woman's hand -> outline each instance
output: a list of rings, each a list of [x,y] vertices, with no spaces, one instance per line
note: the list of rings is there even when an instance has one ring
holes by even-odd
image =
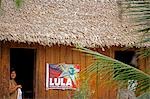
[[[22,88],[22,86],[20,85],[15,86],[18,88]]]
[[[20,85],[16,85],[15,87],[11,88],[9,88],[9,92],[11,93],[15,92],[18,88],[22,88],[22,86]]]

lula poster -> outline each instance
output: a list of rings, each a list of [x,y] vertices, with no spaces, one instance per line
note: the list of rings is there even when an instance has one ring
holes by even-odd
[[[46,67],[46,87],[47,91],[49,89],[63,89],[61,90],[68,89],[77,89],[79,87],[79,83],[78,74],[80,70],[80,66],[77,64],[47,64]]]

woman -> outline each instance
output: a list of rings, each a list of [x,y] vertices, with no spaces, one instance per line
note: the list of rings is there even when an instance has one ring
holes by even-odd
[[[11,70],[10,75],[10,80],[9,84],[10,82],[9,87],[10,99],[17,99],[18,92],[18,88],[22,88],[22,86],[21,85],[17,85],[17,84],[15,80],[16,76],[16,71],[15,70]]]

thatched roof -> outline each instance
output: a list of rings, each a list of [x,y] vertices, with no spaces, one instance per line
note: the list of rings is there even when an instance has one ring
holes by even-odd
[[[119,17],[120,12],[117,3],[112,0],[102,0],[106,2],[101,2],[101,0],[96,1],[97,0],[24,0],[22,7],[20,9],[16,9],[15,5],[13,0],[2,0],[2,9],[0,17],[0,41],[10,41],[30,43],[38,43],[42,45],[47,45],[51,46],[52,44],[77,45],[77,44],[88,47],[105,46],[110,46],[114,45],[118,46],[121,45],[125,46],[129,46],[138,42],[139,40],[139,35],[137,32],[136,34],[130,33],[132,30],[132,26],[127,20],[123,21]]]

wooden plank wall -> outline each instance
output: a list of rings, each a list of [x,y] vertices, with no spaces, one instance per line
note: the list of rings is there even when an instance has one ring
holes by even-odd
[[[73,64],[79,64],[81,63],[80,58],[80,53],[76,51],[72,50],[72,48],[68,46],[64,46],[62,45],[60,46],[46,47],[46,61],[47,63],[56,64],[62,63]],[[65,90],[49,90],[48,92],[47,90],[45,95],[47,99],[65,99],[69,98],[68,94],[73,92],[70,91],[68,90],[63,91]],[[85,58],[83,62],[85,66]]]
[[[150,73],[150,55],[148,58],[147,56],[146,63],[146,71],[149,75]]]
[[[1,44],[0,42],[0,74],[1,72],[0,77],[0,88],[1,86],[0,91],[0,98],[3,99],[8,99],[9,97],[9,91],[8,93],[9,85],[9,81],[10,77],[9,72],[10,71],[9,68],[9,50],[8,46],[3,46],[2,42]]]
[[[46,91],[45,84],[45,78],[46,72],[45,74],[46,68],[46,63],[55,64],[61,63],[74,64],[79,64],[81,67],[81,71],[92,63],[92,61],[91,57],[85,55],[85,54],[75,50],[73,50],[73,47],[60,45],[60,46],[47,47],[36,45],[30,46],[26,44],[18,44],[14,43],[16,44],[11,44],[8,46],[0,44],[0,72],[4,74],[0,75],[0,86],[2,85],[1,89],[2,89],[5,95],[1,96],[2,92],[0,92],[0,97],[4,97],[3,99],[8,96],[8,82],[4,83],[7,80],[9,80],[9,49],[13,47],[13,48],[17,47],[15,48],[33,48],[37,50],[36,58],[35,75],[36,73],[35,82],[35,99],[68,99],[70,98],[68,94],[72,94],[72,91],[66,90],[50,90]],[[99,79],[99,77],[95,77],[93,81],[90,82],[91,92],[93,91],[92,98],[93,99],[116,99],[116,92],[115,88],[114,90],[108,86],[100,85],[99,87],[97,86],[96,85]],[[99,48],[100,49],[93,49],[105,55],[112,57],[114,57],[114,51],[112,48],[108,49],[105,49],[105,51],[103,51]],[[142,71],[144,68],[150,68],[150,67],[149,63],[150,59],[149,57],[147,60],[143,62],[141,62],[143,66],[145,65],[145,62],[147,62],[146,64],[148,64],[148,67],[142,67],[141,66]],[[3,86],[7,85],[6,86],[6,87]]]
[[[138,62],[139,66],[139,70],[140,69],[145,72],[149,74],[150,74],[150,56],[145,58],[140,58]]]
[[[45,55],[46,57],[45,63],[43,65],[39,65],[41,66],[40,68],[39,66],[40,70],[46,71],[44,69],[46,63],[56,64],[61,63],[74,64],[78,64],[80,65],[82,70],[91,64],[93,60],[92,61],[91,57],[85,55],[85,54],[75,50],[73,50],[73,47],[68,46],[64,46],[62,45],[60,46],[46,47],[46,51]],[[96,77],[91,83],[90,81],[91,91],[93,91],[92,98],[93,99],[115,99],[116,94],[114,90],[113,92],[107,87],[103,87],[102,89],[102,86],[98,88],[96,85],[98,78]],[[69,98],[72,93],[71,91],[67,90],[50,90],[43,92],[44,91],[40,91],[41,96],[40,97],[45,97],[47,99],[69,99]],[[111,54],[111,49],[103,51],[100,49],[95,49],[98,51],[108,56],[112,55]],[[39,88],[42,88],[37,90],[45,90],[41,87]],[[43,77],[43,81],[45,81],[45,77]],[[42,72],[38,72],[41,73],[43,74],[43,72]],[[44,54],[45,53],[41,52],[42,53]],[[38,74],[40,75],[42,74]],[[37,98],[39,99],[41,98]],[[43,96],[44,95],[46,96]],[[42,69],[41,68],[42,67]]]
[[[3,76],[2,71],[3,71],[2,64],[2,56],[1,58],[2,54],[1,56],[2,52],[2,45],[0,41],[0,97],[4,96],[3,95],[3,85],[1,77],[2,78],[3,77],[2,74]]]
[[[36,79],[35,83],[36,81],[35,95],[36,99],[45,99],[45,89],[46,91],[45,84],[45,65],[46,61],[45,63],[46,59],[46,55],[45,57],[46,53],[45,55],[46,52],[45,47],[39,46],[38,46],[37,50],[37,54],[36,69]]]
[[[98,87],[97,93],[97,95],[98,93],[97,98],[94,99],[116,99],[116,91],[117,91],[115,87],[116,86],[111,86],[105,85],[103,79],[99,79],[101,78],[99,77],[97,78],[99,83],[98,82],[99,85],[95,87]],[[99,49],[96,49],[96,51],[102,54],[113,58],[114,56],[114,49],[110,48],[111,49],[105,48],[102,50],[101,48],[97,48]]]

